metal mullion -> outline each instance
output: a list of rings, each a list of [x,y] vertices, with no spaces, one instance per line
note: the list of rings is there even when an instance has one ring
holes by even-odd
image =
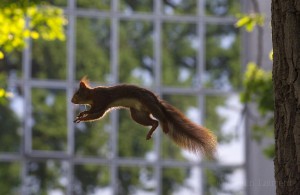
[[[199,82],[199,86],[197,87],[200,91],[198,94],[198,108],[200,112],[200,116],[199,121],[202,125],[203,124],[205,117],[205,97],[203,93],[201,93],[201,88],[202,90],[203,88],[203,83],[202,83],[204,75],[205,69],[205,51],[206,53],[205,44],[205,20],[205,0],[199,0],[197,5],[198,17],[199,18],[197,22],[197,34],[199,41],[199,46],[197,56],[197,65],[198,63],[197,69],[198,81],[195,82]],[[203,177],[203,167],[201,163],[198,167],[199,167],[199,193],[201,194],[205,194],[205,185],[203,181],[205,181]],[[200,160],[202,164],[202,159],[200,159]]]
[[[74,44],[75,39],[74,35],[75,35],[74,31],[75,27],[75,22],[76,20],[74,16],[69,16],[69,20],[68,39],[68,44],[67,48],[68,56],[68,63],[67,61],[68,67],[68,79],[66,84],[67,88],[66,90],[67,94],[67,120],[68,134],[68,147],[67,152],[70,156],[74,154],[74,125],[73,121],[74,107],[70,100],[71,100],[72,97],[74,92],[73,88],[73,84],[75,77],[75,59],[74,48],[75,42]]]
[[[32,87],[41,88],[58,89],[66,89],[66,87],[70,87],[69,82],[70,81],[65,82],[67,81],[53,80],[40,80],[32,79],[29,81],[29,85]],[[69,75],[69,70],[68,73]]]
[[[252,150],[250,146],[251,144],[251,134],[250,129],[251,119],[249,119],[249,108],[247,104],[245,104],[245,110],[244,131],[244,137],[243,135],[244,143],[244,163],[243,161],[245,174],[244,178],[245,180],[245,184],[248,184],[251,180],[251,168],[249,164],[250,162],[251,164],[251,156]],[[252,52],[251,51],[252,48],[249,47],[251,39],[248,33],[244,31],[246,30],[242,30],[240,31],[241,35],[242,53],[242,59],[241,61],[243,65],[241,69],[241,74],[245,72],[246,70],[246,66],[247,64],[250,60]],[[251,3],[249,1],[245,0],[240,0],[241,4],[242,4],[241,8],[242,8],[241,12],[244,13],[248,13],[249,9]],[[252,190],[248,187],[244,187],[244,192],[247,194],[251,194]]]
[[[30,154],[26,155],[29,156],[39,158],[56,158],[60,159],[69,158],[69,155],[64,151],[59,151],[43,150],[32,150]]]
[[[100,17],[103,18],[107,18],[107,19],[111,18],[111,13],[108,11],[103,11],[93,10],[89,10],[81,8],[77,8],[76,11],[76,16],[78,17],[93,18],[97,17],[96,18]]]
[[[119,34],[119,28],[118,5],[118,0],[112,0],[111,3],[111,34],[110,51],[111,75],[110,84],[114,84],[118,83],[119,79],[118,80],[119,74],[118,75],[119,70],[119,42],[118,38]],[[118,166],[116,162],[118,159],[118,135],[119,123],[118,119],[119,115],[117,110],[117,112],[113,112],[110,114],[111,120],[110,122],[112,127],[111,132],[110,138],[111,150],[112,154],[110,158],[110,170],[111,182],[112,194],[117,194],[118,188]]]
[[[22,160],[22,156],[21,156],[17,153],[2,153],[1,151],[0,158],[0,162],[5,162],[18,161]]]
[[[219,17],[205,16],[205,21],[206,23],[215,24],[225,25],[229,24],[233,24],[235,23],[237,19],[233,17]]]
[[[161,74],[162,66],[161,61],[162,63],[161,56],[161,51],[162,43],[161,45],[162,29],[162,22],[161,5],[161,1],[159,0],[155,0],[154,3],[154,13],[155,17],[153,23],[154,21],[154,59],[155,63],[154,70],[154,76],[155,80],[154,87],[157,94],[162,95],[161,86]],[[161,154],[161,131],[158,131],[155,135],[154,146],[154,150],[156,154],[156,162],[154,166],[154,175],[157,187],[156,190],[156,194],[160,195],[161,193],[162,195],[162,175]]]
[[[201,125],[204,124],[205,114],[205,96],[200,93],[198,95],[198,108],[200,112],[199,121]],[[205,194],[205,185],[203,181],[204,180],[203,176],[204,168],[202,158],[200,158],[200,160],[201,164],[198,166],[199,170],[199,193],[201,194]]]
[[[23,81],[24,97],[25,101],[24,106],[24,116],[28,116],[32,117],[31,114],[32,114],[31,110],[31,88],[30,84],[31,66],[31,42],[28,38],[28,40],[26,40],[28,47],[24,49],[23,56]],[[24,150],[25,151],[21,150],[26,154],[30,153],[32,148],[30,147],[32,146],[31,141],[32,132],[31,129],[30,120],[25,120],[24,123],[24,135],[23,133],[24,139]]]
[[[74,112],[74,107],[70,101],[73,94],[73,84],[75,77],[75,40],[76,34],[75,30],[76,20],[75,12],[76,6],[75,0],[68,0],[68,8],[71,12],[68,14],[67,47],[67,67],[68,65],[67,72],[67,84],[66,82],[67,87],[66,91],[67,95],[67,128],[68,132],[67,137],[67,154],[63,153],[61,155],[66,158],[69,166],[68,167],[67,175],[68,181],[66,192],[68,195],[72,195],[74,177],[74,162],[73,160],[75,143],[74,130],[74,124],[72,120]]]
[[[26,158],[22,158],[21,161],[21,172],[20,174],[22,179],[21,183],[22,181],[22,185],[20,191],[22,192],[19,194],[25,195],[29,194],[28,193],[26,185],[26,180],[28,172],[27,169],[27,160]]]
[[[22,85],[24,92],[24,108],[23,106],[24,111],[24,122],[21,145],[21,149],[22,161],[21,160],[22,168],[21,174],[22,180],[22,186],[21,188],[22,194],[26,195],[27,193],[26,189],[27,167],[27,161],[26,156],[31,152],[32,142],[31,144],[32,138],[32,132],[30,123],[32,115],[31,108],[31,88],[29,84],[30,79],[31,75],[31,40],[26,38],[26,42],[27,46],[23,51],[22,56],[22,70],[23,74]],[[25,119],[26,116],[29,116],[29,120]],[[28,25],[28,20],[27,18],[26,25]]]

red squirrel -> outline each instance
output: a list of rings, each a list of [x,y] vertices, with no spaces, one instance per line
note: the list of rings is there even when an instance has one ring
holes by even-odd
[[[78,123],[82,121],[93,121],[101,118],[113,108],[126,108],[130,109],[132,119],[138,123],[145,126],[152,126],[146,137],[147,141],[151,138],[153,133],[160,123],[163,131],[166,134],[178,145],[183,148],[196,153],[201,152],[205,153],[209,157],[213,157],[216,147],[217,141],[213,133],[208,129],[192,122],[177,109],[148,90],[134,85],[123,84],[110,87],[105,87],[101,86],[93,88],[89,85],[88,81],[85,77],[80,81],[79,88],[73,96],[71,102],[77,104],[89,105],[90,109],[82,112],[75,118],[74,123]]]

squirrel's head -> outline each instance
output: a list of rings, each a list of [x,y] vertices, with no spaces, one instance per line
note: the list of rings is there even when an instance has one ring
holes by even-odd
[[[83,77],[80,82],[79,87],[80,88],[76,91],[71,100],[72,103],[77,104],[91,104],[92,102],[92,100],[90,96],[91,92],[91,88],[88,83],[88,81],[86,77]]]

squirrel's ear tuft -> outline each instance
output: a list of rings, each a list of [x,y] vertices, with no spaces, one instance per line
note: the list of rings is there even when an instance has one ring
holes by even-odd
[[[89,81],[87,76],[83,76],[81,80],[79,81],[86,83],[90,82]]]
[[[87,76],[84,76],[80,81],[80,87],[89,88],[89,82]]]

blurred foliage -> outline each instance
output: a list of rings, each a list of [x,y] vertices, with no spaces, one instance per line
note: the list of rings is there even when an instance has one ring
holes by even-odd
[[[92,18],[77,18],[76,31],[76,79],[80,80],[83,76],[88,75],[90,79],[94,81],[105,82],[109,82],[110,64],[110,39],[111,37],[110,24],[109,20],[104,19]],[[94,71],[98,69],[100,71]]]
[[[82,165],[76,165],[74,169],[75,180],[75,184],[73,190],[73,194],[75,195],[90,194],[95,194],[97,188],[101,187],[105,187],[109,185],[110,183],[110,175],[109,168],[105,166],[101,166],[93,164],[86,164]]]
[[[256,103],[261,114],[265,114],[271,110],[273,110],[274,101],[273,100],[273,95],[272,75],[270,71],[266,71],[261,68],[258,67],[255,63],[251,62],[247,65],[247,68],[245,72],[243,84],[245,87],[243,92],[241,95],[241,101],[245,103],[251,101]]]
[[[144,1],[138,0],[120,0],[119,3],[119,9],[124,12],[151,12],[153,9],[153,5],[154,1],[152,0],[142,0]]]
[[[197,51],[197,47],[192,45],[194,44],[197,38],[196,33],[196,24],[178,23],[168,23],[163,24],[163,28],[162,47],[166,49],[162,49],[162,56],[164,56],[162,59],[162,83],[165,85],[173,86],[190,87],[198,83],[195,83],[197,78],[196,71],[197,60],[196,59]],[[177,47],[180,45],[180,48]]]
[[[52,41],[47,41],[41,39],[32,41],[32,62],[31,60],[32,65],[31,74],[33,78],[40,79],[64,79],[67,77],[66,72],[66,43],[61,41],[56,40]]]
[[[54,39],[64,40],[65,38],[63,26],[67,23],[63,15],[63,11],[61,9],[50,6],[37,6],[32,2],[23,0],[25,1],[10,2],[4,1],[0,3],[0,35],[0,59],[4,59],[4,53],[9,53],[15,50],[19,50],[24,48],[26,44],[26,38],[30,38],[35,39],[41,38],[45,40],[56,40]]]
[[[272,62],[273,60],[273,48],[269,53],[269,58]]]
[[[14,195],[15,194],[22,194],[20,193],[20,189],[19,187],[21,183],[21,176],[20,178],[21,172],[21,166],[19,162],[0,162],[0,194],[10,195],[10,194]]]
[[[238,4],[236,0],[209,0],[205,1],[205,13],[210,16],[217,16],[221,17],[228,16],[233,16],[237,13],[241,11],[241,5],[239,2]]]
[[[24,0],[16,4],[6,0],[0,14],[5,15],[6,20],[11,19],[6,25],[14,26],[8,35],[16,31],[11,41],[8,36],[4,36],[7,40],[4,44],[14,46],[0,46],[0,50],[6,54],[1,63],[0,69],[8,75],[13,71],[17,70],[17,76],[22,77],[21,58],[19,50],[25,47],[24,38],[32,39],[31,78],[39,80],[67,80],[67,47],[63,31],[66,20],[63,16],[61,9],[51,6],[45,1],[34,0],[29,2]],[[68,139],[67,124],[67,95],[65,90],[49,89],[44,89],[32,87],[30,91],[31,100],[30,104],[31,110],[30,116],[24,115],[19,119],[8,102],[0,110],[0,118],[1,124],[7,124],[6,130],[1,127],[0,144],[4,152],[19,152],[21,143],[20,134],[23,130],[20,124],[29,119],[32,130],[32,149],[37,150],[68,152],[67,143]],[[186,24],[181,22],[162,22],[161,44],[162,48],[162,82],[164,86],[185,87],[193,87],[198,85],[199,79],[197,74],[198,64],[197,54],[200,48],[197,37],[197,25],[190,23]],[[132,21],[120,20],[118,39],[119,49],[118,56],[119,74],[117,79],[121,82],[136,84],[149,87],[154,84],[154,67],[155,63],[153,50],[154,42],[154,25],[150,22],[137,19]],[[93,81],[104,83],[111,83],[111,23],[110,19],[76,17],[76,25],[75,66],[76,72],[75,77],[78,81],[82,76],[87,75]],[[238,88],[240,83],[240,40],[239,31],[231,25],[211,25],[207,28],[205,48],[206,58],[205,86],[209,88],[220,88],[225,86],[231,88]],[[112,131],[110,114],[95,123],[82,123],[75,125],[74,151],[76,156],[94,158],[111,158],[110,132]],[[134,123],[130,118],[128,112],[121,110],[118,115],[119,127],[117,152],[119,156],[125,158],[146,158],[153,150],[154,140],[145,141],[145,137],[149,128]],[[64,194],[66,187],[66,167],[73,167],[63,161],[42,160],[37,162],[30,161],[26,165],[32,186],[28,187],[31,194],[48,194],[55,188]],[[98,188],[109,187],[111,179],[110,169],[104,166],[85,164],[74,164],[74,189],[73,194],[93,194]],[[145,173],[148,182],[152,176],[153,168],[135,167],[119,167],[117,172],[119,181],[119,194],[129,194],[140,189],[147,191],[154,189],[141,179]],[[190,175],[191,168],[182,169],[174,167],[162,170],[162,191],[164,195],[172,194],[182,187],[187,187],[185,182]],[[205,120],[205,125],[214,130],[219,137],[220,142],[229,142],[230,137],[222,134],[221,129],[224,119],[216,111],[218,107],[224,105],[224,98],[213,97],[207,103],[206,114],[210,120]],[[1,180],[0,194],[14,194],[16,187],[11,187],[19,184],[19,166],[11,168],[4,166],[0,168],[0,177],[10,175],[11,180]],[[193,1],[178,1],[167,0],[163,2],[165,14],[193,14],[197,11]],[[186,114],[192,109],[197,108],[199,98],[191,96],[163,95],[165,99]],[[184,161],[187,157],[157,129],[163,137],[161,147],[162,159]],[[118,9],[127,12],[139,11],[148,12],[152,10],[152,1],[139,1],[135,4],[128,0],[123,0]],[[106,0],[98,1],[77,0],[77,6],[81,8],[109,10],[110,2]],[[223,176],[232,170],[221,171],[207,173],[209,185],[222,190]],[[222,7],[224,13],[230,13],[239,7],[237,3],[230,1],[231,5]],[[51,5],[66,6],[66,1],[58,0],[48,1]],[[209,4],[209,13],[222,13]],[[21,88],[19,92],[21,99],[24,92]],[[6,15],[5,9],[10,10],[10,15]],[[7,89],[7,85],[0,88]],[[3,78],[3,83],[8,78]]]
[[[242,103],[254,103],[258,111],[259,117],[262,120],[257,124],[253,125],[252,130],[252,135],[253,139],[259,142],[264,138],[274,138],[274,118],[272,114],[274,111],[274,100],[272,79],[272,75],[271,71],[266,71],[258,67],[254,62],[250,62],[247,67],[245,74],[243,83],[244,87],[244,91],[240,95]],[[275,149],[273,144],[269,145],[263,149],[263,152],[267,157],[272,158],[274,154]]]
[[[197,1],[193,0],[178,1],[174,0],[163,0],[163,10],[165,14],[172,15],[195,15],[197,12]]]
[[[6,76],[4,73],[0,73],[0,122],[1,126],[0,137],[1,138],[0,145],[0,152],[17,152],[21,149],[19,148],[20,144],[20,123],[19,119],[14,111],[10,108],[9,103],[9,99],[12,98],[12,93],[5,90],[7,88],[6,83]]]
[[[76,0],[76,3],[79,8],[85,8],[94,9],[105,10],[109,10],[110,8],[111,0],[87,0],[89,1],[85,0]]]
[[[6,90],[4,89],[8,86],[4,85],[5,83],[6,77],[7,77],[4,73],[0,73],[0,105],[4,105],[8,103],[8,98],[14,97],[12,96],[14,95],[10,92],[9,92]]]
[[[239,14],[236,16],[238,20],[237,20],[236,24],[235,24],[237,28],[239,28],[244,27],[248,32],[252,32],[257,25],[259,26],[263,26],[265,22],[265,16],[261,14],[255,13],[251,13],[253,14]]]
[[[26,162],[27,171],[28,171],[27,181],[28,183],[26,184],[28,194],[39,195],[46,195],[50,193],[52,191],[58,191],[65,192],[66,190],[66,182],[62,182],[62,179],[65,179],[67,176],[67,164],[63,161],[48,160],[46,161],[30,161]],[[45,178],[46,179],[41,179],[41,178]]]
[[[0,153],[13,153],[20,152],[21,148],[20,147],[20,127],[21,123],[15,112],[10,108],[9,101],[8,97],[9,99],[10,93],[3,89],[7,88],[6,78],[6,74],[0,72],[0,121],[1,127],[0,134]],[[19,186],[21,182],[20,179],[21,168],[19,163],[5,162],[0,162],[0,194],[18,194],[18,190],[20,190]]]
[[[256,142],[261,142],[263,138],[274,138],[274,118],[272,114],[274,111],[274,100],[272,78],[272,71],[266,71],[261,68],[262,64],[257,64],[253,62],[249,62],[247,66],[244,77],[243,82],[243,91],[240,95],[241,101],[244,103],[250,103],[254,104],[257,109],[260,118],[259,122],[252,126],[252,137]],[[236,16],[238,20],[235,25],[238,28],[245,28],[247,32],[251,32],[258,26],[263,27],[265,24],[265,15],[258,13],[252,13],[248,14],[239,14]],[[275,148],[274,144],[270,144],[263,148],[263,154],[269,158],[273,158],[275,153]],[[273,50],[271,50],[268,56],[271,61],[273,60]]]
[[[137,72],[141,72],[141,75],[147,75],[148,80],[149,84],[152,84],[153,76],[154,72],[153,67],[154,67],[153,48],[153,24],[149,22],[142,21],[136,20],[138,21],[121,21],[120,26],[119,37],[120,41],[119,65],[120,63],[119,72],[119,81],[121,82],[142,84],[146,84],[146,77],[140,76],[135,73]]]
[[[150,167],[138,167],[132,166],[134,167],[128,167],[122,166],[118,168],[118,173],[117,171],[118,177],[118,182],[119,184],[117,193],[118,195],[129,194],[136,194],[137,191],[140,190],[152,192],[156,190],[155,189],[152,185],[148,185],[148,182],[153,182],[154,178],[154,169]]]
[[[162,194],[166,194],[167,195],[172,194],[172,192],[177,192],[181,186],[182,187],[185,186],[184,181],[184,179],[189,177],[189,169],[177,168],[164,168],[162,171],[162,181],[163,185]]]
[[[206,88],[215,88],[223,90],[228,88],[237,89],[241,89],[241,61],[240,57],[241,47],[241,40],[239,32],[239,29],[237,29],[232,25],[219,25],[211,24],[207,25],[206,36],[206,42],[205,40],[206,48],[206,59],[205,63],[206,67],[206,71],[204,83]]]
[[[223,186],[225,186],[230,180],[230,177],[233,172],[233,170],[229,168],[221,168],[217,169],[205,169],[204,172],[206,179],[205,185],[205,189],[207,189],[205,195],[212,195],[221,193],[225,191],[226,194],[239,194],[239,193],[233,191],[229,193],[228,192],[228,190],[223,190],[227,188]],[[240,189],[236,189],[237,192]]]
[[[64,91],[56,90],[36,89],[32,89],[32,114],[33,118],[32,131],[32,148],[35,150],[45,150],[60,151],[66,150],[67,146],[67,124],[66,113],[66,100],[66,96]]]

